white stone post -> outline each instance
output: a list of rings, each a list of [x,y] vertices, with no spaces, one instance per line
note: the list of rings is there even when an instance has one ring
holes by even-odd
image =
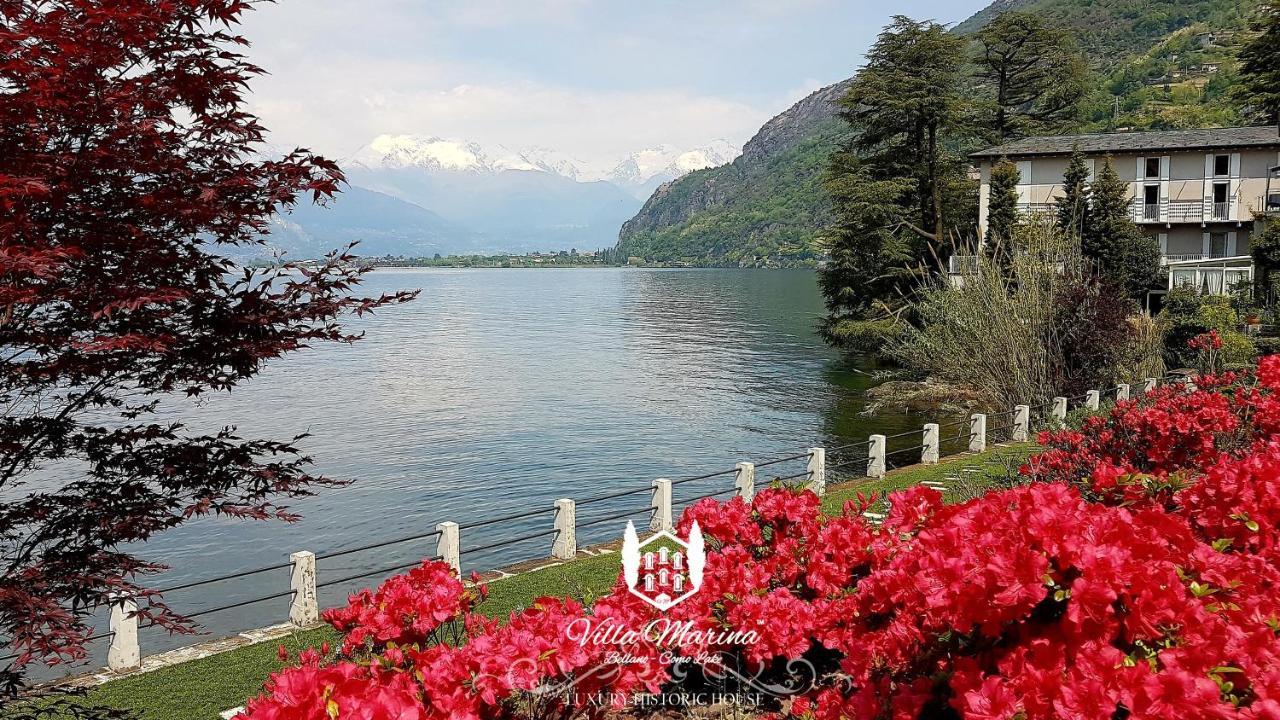
[[[1065,422],[1067,411],[1067,397],[1058,396],[1054,398],[1051,413],[1051,417],[1055,420],[1057,424],[1061,424]]]
[[[1117,385],[1116,392],[1116,401],[1126,401],[1130,399],[1131,395],[1131,386],[1126,383],[1121,383]]]
[[[575,558],[577,553],[576,534],[576,505],[573,499],[558,499],[555,503],[555,517],[554,524],[556,532],[552,550],[552,557],[556,559],[567,560]]]
[[[655,532],[669,531],[673,530],[672,507],[672,489],[671,480],[664,478],[659,478],[652,482],[653,491],[651,501],[651,530]]]
[[[437,540],[437,548],[436,555],[440,557],[442,561],[449,565],[459,577],[461,577],[460,556],[460,540],[458,524],[450,521],[438,523],[436,529],[440,534]]]
[[[292,565],[290,587],[294,593],[289,612],[289,618],[292,625],[299,628],[311,626],[319,621],[319,614],[316,583],[316,558],[314,553],[307,551],[299,551],[288,556]]]
[[[114,672],[126,672],[140,667],[140,648],[138,638],[138,623],[136,615],[137,607],[136,602],[131,598],[116,595],[111,603],[109,625],[112,635],[107,657],[108,668]]]
[[[868,455],[867,477],[881,478],[885,477],[886,471],[886,437],[881,434],[874,434],[870,436]]]
[[[1089,409],[1095,411],[1099,410],[1100,404],[1100,391],[1096,390],[1089,390],[1086,394],[1085,406]]]
[[[1030,429],[1030,407],[1026,405],[1017,405],[1014,409],[1012,435],[1012,440],[1016,442],[1025,442],[1029,439]]]
[[[741,462],[736,464],[735,477],[735,487],[739,496],[749,503],[754,498],[755,490],[755,464],[748,462]]]
[[[971,415],[970,424],[970,441],[969,448],[970,452],[978,453],[985,452],[987,443],[986,437],[987,419],[986,414],[976,413]]]
[[[924,425],[923,430],[921,462],[928,465],[938,464],[940,455],[940,429],[938,423],[929,423]]]
[[[1144,379],[1144,384],[1143,393],[1145,394],[1154,391],[1158,385],[1158,378],[1149,377]]]
[[[825,494],[825,447],[814,447],[809,449],[809,459],[807,467],[808,477],[807,489],[811,490],[820,497]]]

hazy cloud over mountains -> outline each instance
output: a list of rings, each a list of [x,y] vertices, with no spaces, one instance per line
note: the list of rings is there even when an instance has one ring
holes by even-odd
[[[620,0],[365,0],[281,0],[248,13],[242,31],[254,44],[248,56],[271,73],[255,81],[252,102],[279,146],[303,144],[337,157],[348,155],[375,136],[423,133],[493,145],[554,148],[590,164],[606,164],[648,147],[697,148],[720,138],[740,147],[766,120],[816,88],[848,77],[861,61],[861,54],[893,11],[946,20],[960,20],[984,4],[981,0],[907,0],[892,7],[869,0],[734,0],[627,2]]]

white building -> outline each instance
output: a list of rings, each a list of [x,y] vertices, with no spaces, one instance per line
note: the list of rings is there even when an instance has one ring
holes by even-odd
[[[1093,172],[1109,157],[1120,177],[1131,185],[1132,219],[1159,242],[1163,262],[1169,269],[1169,287],[1189,284],[1206,292],[1221,293],[1238,281],[1253,279],[1249,242],[1263,213],[1280,210],[1280,182],[1271,182],[1280,164],[1280,129],[1274,126],[1034,137],[1015,140],[970,155],[981,174],[979,234],[986,237],[991,167],[1003,157],[1016,164],[1022,178],[1017,190],[1023,214],[1055,213],[1070,155],[1078,149]]]

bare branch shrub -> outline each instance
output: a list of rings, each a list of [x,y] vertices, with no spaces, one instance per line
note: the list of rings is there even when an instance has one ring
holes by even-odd
[[[920,292],[914,306],[918,322],[890,349],[896,360],[943,383],[970,388],[987,408],[1003,410],[1018,404],[1040,404],[1059,394],[1073,394],[1113,384],[1119,378],[1131,378],[1132,366],[1150,366],[1150,328],[1134,317],[1140,315],[1137,305],[1125,298],[1123,291],[1100,278],[1081,255],[1079,241],[1046,224],[1019,226],[1014,239],[1016,252],[1005,264],[979,253],[975,272],[931,285]]]

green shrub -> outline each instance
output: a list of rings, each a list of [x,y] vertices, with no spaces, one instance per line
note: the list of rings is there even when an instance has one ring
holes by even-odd
[[[1176,288],[1168,293],[1160,318],[1166,328],[1164,344],[1167,364],[1177,367],[1191,367],[1197,364],[1197,353],[1187,347],[1188,341],[1198,335],[1212,330],[1217,331],[1223,343],[1220,357],[1225,367],[1237,367],[1250,364],[1258,352],[1254,342],[1241,331],[1242,322],[1230,296],[1202,295],[1188,288]]]

